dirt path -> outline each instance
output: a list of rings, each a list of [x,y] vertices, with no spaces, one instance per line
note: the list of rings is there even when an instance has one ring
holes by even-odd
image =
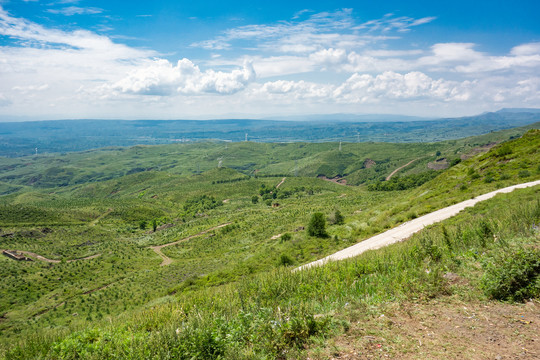
[[[350,247],[337,252],[322,259],[304,265],[294,270],[302,270],[314,266],[319,266],[323,265],[329,261],[337,261],[356,256],[366,251],[371,250],[378,249],[406,239],[415,233],[427,226],[454,216],[467,207],[472,207],[477,203],[491,198],[500,193],[508,193],[516,189],[525,188],[540,185],[540,180],[516,185],[500,189],[456,204],[436,211],[407,222],[385,232],[370,238]]]
[[[103,218],[112,212],[114,210],[111,208],[109,208],[106,212],[101,215],[90,223],[89,226],[94,226]]]
[[[24,254],[42,261],[50,263],[60,263],[61,261],[62,260],[49,259],[35,253],[27,251],[13,250],[13,251]],[[96,258],[102,255],[101,254],[101,253],[97,254],[81,258],[66,260],[67,263],[74,262],[74,261],[87,260],[95,258]],[[4,250],[0,250],[0,252],[2,251]]]
[[[276,187],[276,189],[280,187],[284,182],[286,179],[286,177],[283,177],[281,181]]]
[[[190,236],[177,241],[161,245],[148,247],[153,250],[156,254],[160,256],[163,260],[160,266],[164,266],[172,264],[172,259],[165,255],[161,250],[162,248],[178,244],[191,239],[207,233],[214,230],[224,227],[232,223],[233,222],[229,222],[211,228]]]
[[[390,180],[395,174],[404,168],[416,161],[420,159],[421,158],[417,158],[412,160],[406,164],[396,169],[386,177],[386,181]]]

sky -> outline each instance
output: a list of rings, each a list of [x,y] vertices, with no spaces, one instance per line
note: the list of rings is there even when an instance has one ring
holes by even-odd
[[[0,121],[63,119],[179,119],[268,118],[275,116],[318,114],[394,114],[430,117],[445,117],[471,115],[507,107],[540,107],[540,2],[536,0],[374,1],[370,0],[342,1],[281,1],[213,1],[155,0],[151,1],[79,0],[0,0]]]

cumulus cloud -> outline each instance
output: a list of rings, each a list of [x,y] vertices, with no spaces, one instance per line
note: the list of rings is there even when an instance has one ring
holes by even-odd
[[[242,90],[252,81],[255,79],[255,72],[252,67],[251,63],[246,63],[242,69],[238,69],[228,72],[209,70],[203,72],[189,60],[184,58],[175,65],[164,59],[157,59],[144,66],[133,71],[126,77],[118,81],[111,85],[107,85],[105,89],[109,88],[123,93],[147,95],[169,95],[177,93],[187,95],[195,95],[205,93],[228,94],[232,94]]]
[[[264,93],[279,95],[291,95],[296,99],[303,99],[314,98],[321,99],[330,97],[332,94],[333,86],[329,85],[313,83],[314,82],[298,81],[289,81],[279,80],[272,82],[268,82],[263,85],[260,91]]]
[[[388,71],[377,75],[355,73],[342,83],[337,85],[323,84],[301,81],[285,81],[281,80],[265,83],[259,91],[272,95],[285,95],[289,98],[304,99],[318,99],[326,101],[334,101],[338,103],[374,103],[382,101],[427,100],[434,100],[446,102],[453,101],[468,101],[471,95],[471,89],[475,84],[469,81],[459,82],[440,79],[436,80],[421,72],[411,72],[403,74]]]
[[[334,96],[341,101],[362,103],[381,99],[404,100],[424,98],[436,99],[446,101],[461,101],[468,100],[470,96],[468,90],[469,82],[465,82],[461,83],[448,81],[441,79],[435,80],[421,72],[411,72],[404,74],[388,71],[376,76],[365,74],[354,74],[346,81],[334,91]]]

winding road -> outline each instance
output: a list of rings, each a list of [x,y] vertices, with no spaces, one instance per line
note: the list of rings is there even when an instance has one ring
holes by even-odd
[[[349,247],[319,260],[298,267],[293,271],[303,270],[311,267],[323,265],[330,261],[336,261],[345,259],[359,255],[365,251],[378,249],[404,240],[427,226],[454,216],[467,207],[471,207],[480,202],[491,198],[500,193],[509,193],[516,189],[520,189],[540,185],[540,180],[516,185],[496,190],[433,212],[404,223],[394,228]]]
[[[207,233],[214,230],[224,227],[232,223],[233,222],[229,222],[211,228],[185,238],[169,243],[161,245],[148,247],[153,250],[156,254],[160,256],[163,260],[160,266],[164,266],[172,264],[172,259],[165,255],[161,250],[162,248],[178,244]]]
[[[393,171],[387,176],[385,180],[387,181],[391,179],[394,175],[402,169],[406,167],[416,161],[420,159],[421,158],[417,158],[412,160],[406,164],[400,167],[399,167]]]

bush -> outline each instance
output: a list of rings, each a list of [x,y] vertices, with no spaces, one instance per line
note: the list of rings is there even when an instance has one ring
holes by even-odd
[[[325,218],[323,214],[319,212],[313,214],[307,228],[309,236],[324,237],[328,236],[327,235],[326,230],[326,222]]]
[[[508,155],[512,154],[512,150],[509,144],[505,143],[507,144],[502,145],[497,151],[497,155],[500,157],[507,155]]]
[[[141,220],[139,223],[139,228],[143,230],[145,230],[147,226],[147,221],[145,220]]]
[[[291,240],[292,236],[290,233],[283,233],[285,234],[281,235],[280,239],[283,243],[283,241],[287,241]]]
[[[525,178],[530,176],[530,172],[527,170],[523,170],[519,172],[518,175],[521,178]]]
[[[259,197],[257,195],[253,195],[255,196],[252,196],[251,200],[253,204],[257,204],[259,200]]]
[[[335,210],[329,217],[328,220],[329,224],[342,225],[344,222],[344,217],[339,210]]]
[[[517,249],[509,253],[505,252],[496,256],[484,265],[486,270],[482,280],[482,285],[487,296],[497,300],[522,301],[531,298],[540,296],[540,250],[536,249]]]
[[[285,254],[281,254],[280,258],[279,259],[279,265],[284,266],[288,266],[293,264],[294,262],[292,258],[289,255]]]

